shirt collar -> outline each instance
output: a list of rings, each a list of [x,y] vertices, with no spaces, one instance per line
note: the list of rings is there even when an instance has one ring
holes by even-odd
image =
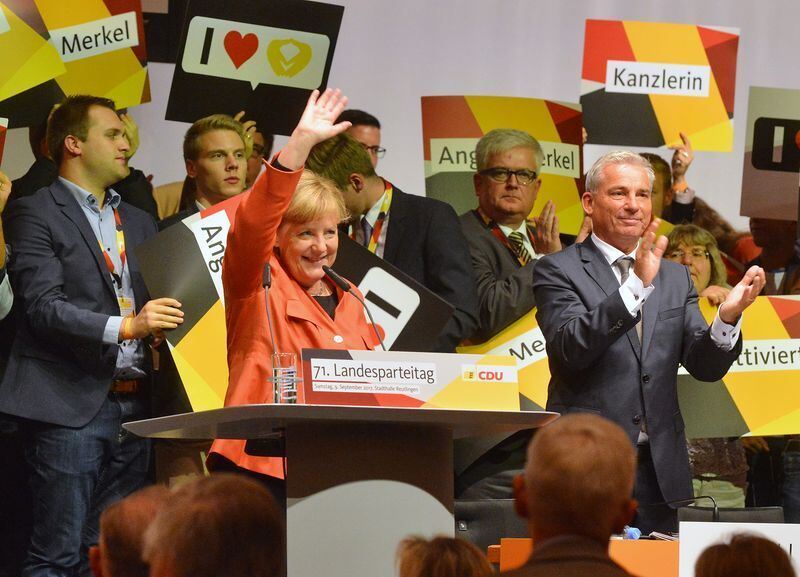
[[[363,217],[369,222],[370,226],[374,227],[380,214],[380,211],[387,194],[385,190],[384,192],[376,202]]]
[[[636,251],[638,250],[638,243],[632,252],[627,254],[600,239],[597,235],[593,234],[590,237],[592,241],[602,254],[610,266],[621,257],[626,256],[633,258],[635,260]]]
[[[528,237],[527,222],[523,220],[519,226],[515,229],[508,226],[497,223],[497,225],[507,238],[512,232],[518,232],[522,234],[524,239]]]
[[[95,196],[78,185],[70,181],[63,177],[59,176],[60,181],[74,197],[80,206],[88,207],[99,212],[100,208],[97,205],[97,200]],[[117,209],[121,200],[121,196],[109,187],[106,191],[105,206],[110,205],[113,209]]]

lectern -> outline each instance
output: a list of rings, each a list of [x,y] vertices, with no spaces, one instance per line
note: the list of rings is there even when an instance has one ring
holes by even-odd
[[[275,439],[284,443],[287,465],[287,565],[289,577],[352,577],[357,576],[394,577],[394,553],[400,540],[409,535],[453,534],[453,439],[508,434],[545,425],[559,415],[546,411],[528,412],[313,405],[266,405],[237,406],[128,423],[125,428],[140,436],[158,438],[209,439],[213,438],[252,439]]]

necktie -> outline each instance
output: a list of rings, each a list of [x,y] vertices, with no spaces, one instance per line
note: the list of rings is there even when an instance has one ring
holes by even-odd
[[[364,234],[364,238],[363,245],[368,247],[370,243],[373,230],[372,226],[366,218],[367,217],[362,217],[361,222],[361,226]]]
[[[624,284],[629,277],[631,268],[634,262],[633,258],[628,256],[624,256],[617,259],[613,264],[617,267],[621,274],[620,285]],[[643,306],[640,309],[640,319],[635,328],[641,344],[642,342],[642,328]]]
[[[523,234],[518,231],[513,231],[508,236],[509,244],[523,265],[527,264],[531,259],[531,255],[525,247]]]
[[[614,264],[618,269],[620,271],[621,275],[620,285],[624,284],[629,277],[630,273],[630,269],[634,262],[632,257],[624,256],[617,259]]]
[[[617,259],[613,264],[617,267],[621,274],[620,285],[622,285],[628,278],[630,274],[630,269],[634,262],[633,257],[624,256]],[[649,438],[647,434],[646,423],[646,419],[642,418],[640,425],[640,430],[637,442],[638,445],[649,443]],[[640,319],[635,328],[641,345],[642,343],[642,328],[643,306],[640,310]]]

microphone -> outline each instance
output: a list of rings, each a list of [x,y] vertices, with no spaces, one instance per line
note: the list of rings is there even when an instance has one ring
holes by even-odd
[[[265,262],[262,273],[262,284],[265,294],[265,306],[268,322],[268,326],[273,354],[277,354],[278,352],[275,348],[274,330],[269,307],[269,290],[272,281],[271,276],[271,268],[269,262]]]
[[[707,499],[711,501],[712,505],[712,522],[719,522],[719,508],[715,499],[709,495],[701,495],[701,496],[689,498],[666,501],[657,503],[653,503],[645,505],[641,505],[641,507],[646,508],[650,506],[673,505],[690,505],[702,499]]]
[[[339,275],[329,267],[327,265],[323,265],[322,269],[327,276],[342,290],[346,292],[351,293],[351,286],[344,278]]]
[[[271,281],[272,283],[271,274],[271,267],[267,261],[264,266],[262,273],[262,286],[265,288],[271,288]]]
[[[339,275],[328,266],[323,264],[322,268],[325,274],[342,290],[350,294],[359,301],[369,317],[373,330],[379,341],[382,349],[385,351],[387,350],[384,344],[381,336],[377,328],[374,320],[369,309],[366,304],[352,289],[351,285],[344,278]]]

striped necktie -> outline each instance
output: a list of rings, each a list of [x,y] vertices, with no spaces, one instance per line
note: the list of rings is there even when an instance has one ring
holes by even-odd
[[[509,243],[512,249],[523,265],[527,264],[531,260],[531,256],[524,244],[524,239],[523,234],[518,231],[513,231],[508,236]]]
[[[363,246],[369,247],[373,231],[373,226],[369,222],[366,217],[362,217],[361,221],[361,225],[364,237]]]

